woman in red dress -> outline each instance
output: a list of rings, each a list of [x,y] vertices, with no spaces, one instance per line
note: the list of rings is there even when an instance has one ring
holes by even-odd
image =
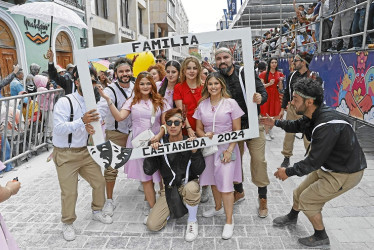
[[[201,71],[201,67],[200,63],[197,58],[193,57],[187,57],[183,62],[181,68],[181,84],[175,85],[173,98],[175,103],[176,107],[181,109],[185,112],[186,116],[185,128],[184,133],[190,137],[194,137],[196,129],[196,120],[192,117],[197,107],[197,103],[201,98],[201,92],[203,87],[201,81],[200,77]]]
[[[272,117],[276,117],[280,114],[281,106],[278,89],[283,89],[283,85],[282,83],[284,79],[284,75],[278,69],[278,62],[276,58],[270,58],[268,62],[267,70],[261,73],[259,76],[265,87],[268,94],[268,101],[261,106],[261,115],[264,116],[268,115]],[[271,129],[265,127],[266,133],[266,140],[271,140],[274,138]]]

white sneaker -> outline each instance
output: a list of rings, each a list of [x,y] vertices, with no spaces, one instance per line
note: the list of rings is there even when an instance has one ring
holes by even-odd
[[[144,192],[144,188],[142,183],[141,181],[138,187],[138,191]]]
[[[147,224],[148,216],[146,216],[143,221],[143,224],[146,225]]]
[[[234,227],[234,223],[230,224],[225,224],[223,229],[222,238],[223,239],[225,240],[230,239],[233,235]]]
[[[76,236],[75,234],[75,230],[73,226],[73,224],[66,224],[64,223],[62,227],[63,236],[66,241],[71,241],[75,240]]]
[[[222,207],[217,211],[215,208],[215,207],[212,208],[203,212],[203,217],[210,218],[208,217],[212,217],[218,215],[223,215],[224,213],[224,208]]]
[[[273,132],[271,128],[269,131],[269,135],[271,139],[274,139],[275,137]]]
[[[189,242],[193,241],[197,238],[198,234],[198,223],[196,222],[188,222],[187,225],[186,233],[185,238],[186,241]]]
[[[112,218],[108,215],[105,214],[101,211],[95,213],[93,213],[92,218],[92,219],[96,221],[100,221],[100,222],[105,224],[109,224],[113,223],[113,222]]]
[[[272,141],[272,139],[269,134],[265,134],[266,141]]]
[[[209,194],[208,192],[209,186],[203,186],[202,189],[201,198],[200,202],[203,203],[207,202],[209,199]]]
[[[113,216],[114,212],[114,210],[116,207],[114,204],[113,200],[110,199],[111,200],[107,199],[109,200],[106,200],[103,210],[102,210],[104,214],[111,216]]]

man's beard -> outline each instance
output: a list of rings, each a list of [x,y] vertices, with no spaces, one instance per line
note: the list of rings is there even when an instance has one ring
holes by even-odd
[[[229,66],[225,68],[219,68],[219,72],[223,75],[228,76],[228,74],[231,70],[233,66],[232,64],[231,66]],[[225,65],[227,65],[226,63]]]
[[[121,79],[125,77],[123,76],[120,78],[118,78],[118,82],[124,84],[126,84],[130,82],[131,78],[132,77],[128,76],[127,75],[128,81],[124,81]]]

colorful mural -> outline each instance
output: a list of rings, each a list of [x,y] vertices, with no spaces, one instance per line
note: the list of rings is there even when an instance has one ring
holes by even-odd
[[[362,51],[356,53],[334,54],[325,54],[314,57],[310,65],[310,69],[317,72],[324,82],[325,98],[325,103],[338,111],[353,117],[360,119],[369,123],[374,124],[374,52]],[[280,66],[284,72],[288,72],[288,59],[280,59]]]

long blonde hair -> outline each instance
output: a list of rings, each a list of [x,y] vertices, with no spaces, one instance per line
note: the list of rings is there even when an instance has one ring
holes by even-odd
[[[206,79],[202,90],[202,96],[198,103],[198,105],[206,99],[207,99],[210,97],[210,93],[208,92],[208,88],[207,88],[209,80],[213,78],[216,78],[220,83],[222,88],[221,91],[221,96],[224,98],[231,98],[230,94],[227,91],[227,89],[225,81],[221,74],[217,72],[213,72],[209,74]]]
[[[200,63],[196,57],[187,57],[183,62],[181,68],[181,72],[180,76],[181,80],[182,83],[186,81],[186,77],[185,72],[187,68],[187,65],[191,62],[195,63],[198,73],[197,71],[196,81],[197,87],[200,87],[202,83],[200,78],[201,70],[202,70],[201,67]]]

